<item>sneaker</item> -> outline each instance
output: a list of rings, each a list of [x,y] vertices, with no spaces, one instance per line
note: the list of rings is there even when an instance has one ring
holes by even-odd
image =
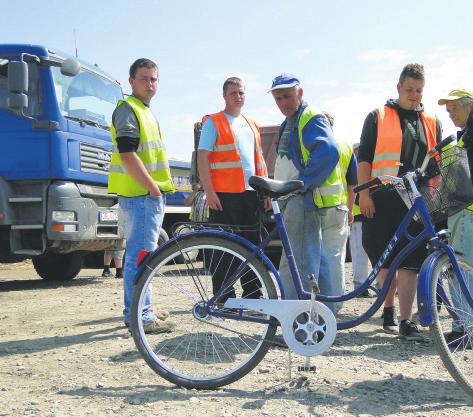
[[[466,332],[462,331],[453,331],[444,335],[445,340],[448,346],[451,350],[459,348],[461,350],[471,350],[473,347],[473,342],[471,338]]]
[[[391,334],[398,334],[398,323],[394,306],[392,307],[385,307],[383,310],[383,329],[386,333]]]
[[[105,269],[102,273],[102,277],[107,278],[113,277],[113,275],[111,271],[106,271]]]
[[[400,338],[409,341],[413,341],[426,342],[427,340],[418,329],[415,323],[409,320],[401,320],[399,327],[399,334]]]
[[[124,272],[120,271],[115,274],[115,278],[120,279],[118,278],[123,278],[123,273]]]
[[[154,322],[146,323],[143,324],[144,333],[149,334],[154,334],[167,333],[172,332],[175,326],[174,322],[169,321],[155,320]]]

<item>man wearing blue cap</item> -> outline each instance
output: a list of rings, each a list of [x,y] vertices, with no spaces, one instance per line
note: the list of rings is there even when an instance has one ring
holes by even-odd
[[[314,274],[318,277],[321,292],[326,295],[340,295],[344,290],[342,284],[331,279],[327,261],[322,252],[321,216],[332,216],[339,219],[341,225],[346,224],[347,210],[338,210],[339,206],[346,204],[346,193],[343,186],[343,176],[339,164],[340,154],[329,123],[323,113],[311,107],[302,100],[303,92],[298,78],[288,74],[283,74],[273,79],[270,91],[278,107],[286,118],[280,128],[277,156],[274,177],[278,180],[287,180],[298,179],[304,181],[304,187],[301,192],[281,201],[281,208],[297,264],[300,271],[304,289],[310,292],[309,275]],[[294,285],[293,285],[286,258],[282,257],[280,267],[280,273],[288,299],[298,299]],[[328,305],[335,314],[341,308],[341,303],[329,303]]]

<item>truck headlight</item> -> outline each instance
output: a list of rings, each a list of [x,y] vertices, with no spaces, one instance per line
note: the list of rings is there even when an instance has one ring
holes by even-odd
[[[75,221],[76,219],[76,213],[73,211],[52,211],[52,221],[57,222],[66,222]]]

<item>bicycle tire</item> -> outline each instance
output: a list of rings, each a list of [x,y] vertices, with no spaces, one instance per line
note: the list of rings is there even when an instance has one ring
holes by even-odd
[[[468,344],[473,344],[473,306],[469,306],[467,300],[458,297],[459,288],[455,281],[459,279],[454,272],[452,264],[449,258],[446,254],[439,258],[434,267],[431,278],[431,294],[433,318],[433,322],[430,327],[435,345],[442,360],[449,373],[468,395],[473,396],[473,350],[468,348]],[[452,329],[453,317],[449,311],[459,314],[460,320],[464,325],[466,336],[458,346],[454,346],[446,340],[446,336]],[[470,282],[470,292],[473,287],[473,265],[462,257],[458,256],[457,260],[466,282]],[[445,295],[441,296],[441,288],[445,291]],[[452,303],[452,296],[458,301]],[[448,303],[449,309],[445,308]]]
[[[214,389],[231,383],[245,376],[262,360],[269,348],[276,331],[276,324],[258,323],[210,316],[198,319],[194,312],[198,305],[212,296],[212,276],[221,270],[220,263],[224,255],[232,258],[232,262],[240,264],[251,257],[251,251],[228,238],[212,237],[184,236],[172,243],[167,248],[150,259],[137,278],[137,282],[131,309],[131,329],[135,344],[147,363],[156,373],[176,385],[192,389]],[[152,306],[168,307],[170,315],[169,319],[178,325],[169,333],[153,335],[145,334],[141,318],[147,288],[159,289],[152,294]],[[261,286],[260,291],[262,298],[277,299],[277,293],[273,282],[266,268],[258,259],[253,258],[239,276],[250,277]],[[243,286],[240,279],[233,287],[237,297],[242,296]],[[183,257],[188,259],[182,265],[178,261]],[[220,258],[217,265],[213,262]],[[196,258],[195,251],[200,252]],[[186,253],[192,254],[187,258]]]

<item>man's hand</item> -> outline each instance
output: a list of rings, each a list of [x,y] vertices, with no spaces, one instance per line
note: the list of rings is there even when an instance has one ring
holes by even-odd
[[[265,197],[264,200],[264,209],[266,212],[271,210],[272,209],[272,205],[271,198],[269,197]]]
[[[375,213],[375,209],[374,204],[369,194],[369,190],[365,190],[360,193],[359,206],[362,213],[365,217],[369,218],[373,218]]]
[[[354,219],[354,217],[352,211],[349,210],[348,213],[348,224],[349,226],[353,223]]]
[[[152,189],[149,189],[149,195],[154,197],[158,197],[162,195],[162,194],[158,186],[154,183],[155,187],[152,187]]]
[[[210,209],[218,211],[223,211],[223,208],[217,194],[213,191],[206,191],[205,193],[208,206]]]

